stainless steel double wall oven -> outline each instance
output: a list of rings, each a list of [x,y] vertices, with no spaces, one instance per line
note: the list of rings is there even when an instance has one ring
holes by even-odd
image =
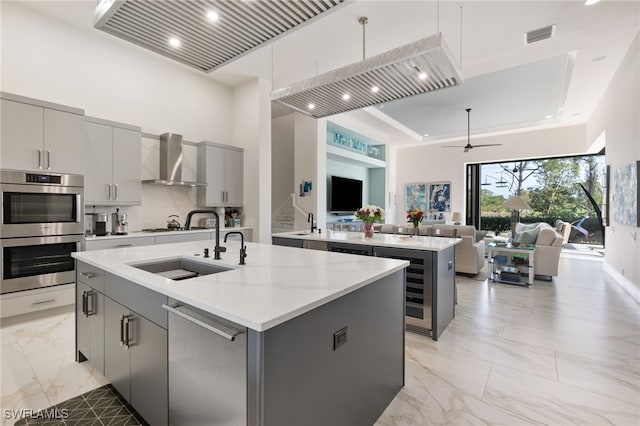
[[[47,173],[36,173],[12,170],[0,170],[0,190],[2,205],[0,212],[0,273],[1,277],[0,290],[2,294],[70,283],[75,282],[75,265],[71,253],[82,249],[84,230],[83,217],[83,205],[84,179],[82,175]]]

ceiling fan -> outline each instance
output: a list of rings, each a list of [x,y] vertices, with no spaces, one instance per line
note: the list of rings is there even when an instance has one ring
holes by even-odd
[[[472,149],[475,148],[483,147],[496,146],[500,146],[503,144],[486,144],[472,145],[470,142],[470,116],[471,108],[466,108],[466,110],[468,117],[468,133],[467,144],[464,146],[442,146],[442,148],[464,148],[463,152],[467,152]]]

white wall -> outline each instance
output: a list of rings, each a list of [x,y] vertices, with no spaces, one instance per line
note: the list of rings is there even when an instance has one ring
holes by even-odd
[[[274,210],[276,209],[289,198],[291,193],[295,191],[294,182],[295,161],[294,113],[272,119],[272,206]]]
[[[318,164],[318,154],[317,150],[318,142],[317,138],[319,124],[323,120],[318,120],[297,112],[294,115],[294,156],[295,160],[294,183],[295,193],[299,195],[299,184],[303,181],[312,181],[312,191],[308,196],[302,197],[296,196],[296,202],[298,206],[308,213],[313,213],[317,219],[319,215],[319,207],[323,206],[318,200],[320,182],[317,176]],[[298,230],[308,228],[307,217],[296,211],[295,218],[294,229]]]
[[[233,144],[232,114],[233,96],[232,89],[209,79],[203,74],[97,30],[86,30],[42,14],[28,7],[28,2],[1,1],[0,33],[1,51],[0,90],[7,92],[84,109],[87,115],[141,126],[144,132],[159,134],[168,131],[181,134],[189,141],[209,140],[225,144]],[[131,230],[165,226],[167,214],[179,214],[183,223],[187,211],[196,208],[195,189],[143,185],[142,194],[142,207],[122,208],[128,213]],[[157,140],[142,139],[143,178],[158,177],[149,171],[158,167]],[[185,158],[185,173],[195,173],[195,155],[186,147],[185,153],[194,163]],[[116,211],[102,208],[96,211]]]
[[[0,84],[3,91],[84,109],[87,115],[141,126],[143,131],[158,134],[168,131],[181,134],[189,141],[208,140],[230,144],[232,137],[231,116],[232,90],[228,87],[210,80],[203,74],[146,50],[97,30],[88,31],[41,14],[18,2],[2,1],[1,32],[1,52],[2,66]]]
[[[632,44],[626,56],[599,104],[588,123],[586,140],[587,146],[594,142],[602,132],[606,132],[606,160],[611,172],[611,182],[613,186],[613,175],[617,169],[640,159],[640,32]],[[640,302],[640,228],[634,226],[618,224],[613,221],[614,214],[613,210],[614,206],[610,204],[610,226],[606,228],[605,239],[606,246],[605,269],[634,296]]]
[[[269,83],[261,79],[256,79],[234,88],[233,116],[233,144],[244,148],[244,209],[245,225],[253,228],[254,241],[265,243],[270,243],[271,239],[271,145],[271,105],[269,99],[271,88]]]
[[[585,153],[585,139],[586,125],[579,125],[489,137],[471,137],[472,144],[488,144],[499,143],[503,146],[479,148],[463,153],[463,149],[441,148],[442,145],[458,145],[466,143],[466,140],[436,145],[430,145],[407,148],[398,148],[396,162],[397,167],[396,178],[397,207],[395,214],[395,223],[402,223],[406,221],[404,186],[409,183],[420,183],[450,181],[452,185],[452,211],[465,212],[465,182],[466,164],[473,163],[579,154]]]

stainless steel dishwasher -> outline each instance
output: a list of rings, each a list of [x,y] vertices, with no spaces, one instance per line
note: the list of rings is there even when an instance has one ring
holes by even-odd
[[[247,425],[247,337],[246,328],[188,305],[170,299],[168,305],[162,305],[168,312],[169,424],[174,426]]]

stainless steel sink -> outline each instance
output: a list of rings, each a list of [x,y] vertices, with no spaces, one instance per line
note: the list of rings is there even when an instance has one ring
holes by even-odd
[[[176,257],[178,258],[168,259],[145,263],[133,264],[129,265],[148,272],[157,274],[176,281],[192,278],[199,276],[213,274],[233,270],[233,268],[224,267],[219,265],[197,261],[188,257]]]

